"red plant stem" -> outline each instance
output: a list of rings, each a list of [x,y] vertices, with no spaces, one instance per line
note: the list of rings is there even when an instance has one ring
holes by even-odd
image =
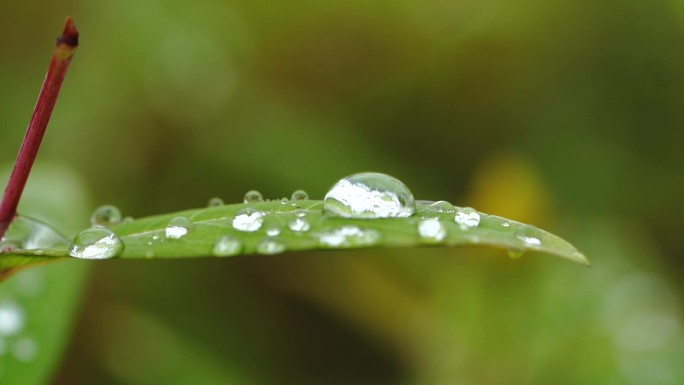
[[[57,39],[49,67],[30,121],[11,175],[9,180],[0,205],[0,239],[4,235],[11,222],[15,217],[18,204],[29,175],[55,104],[60,88],[78,44],[79,34],[75,27],[71,18],[67,17],[63,32]]]

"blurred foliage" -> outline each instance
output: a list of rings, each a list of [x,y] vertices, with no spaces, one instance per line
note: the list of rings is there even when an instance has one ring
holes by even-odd
[[[7,384],[38,385],[49,382],[52,377],[72,334],[73,327],[84,292],[87,264],[75,261],[34,267],[16,272],[0,284],[0,383]],[[87,214],[89,203],[84,182],[66,166],[55,164],[41,164],[34,169],[19,208],[24,213],[46,221],[62,223],[64,230],[73,234],[84,225],[82,217]],[[9,176],[9,170],[0,169],[0,183],[4,184]],[[49,197],[44,193],[49,190]]]
[[[283,2],[198,0],[144,1],[4,1],[0,4],[2,49],[0,65],[0,161],[12,163],[47,64],[52,42],[67,14],[73,15],[83,36],[37,162],[66,164],[87,181],[96,205],[111,202],[135,217],[201,206],[213,195],[236,203],[248,189],[258,188],[267,197],[282,197],[301,187],[318,199],[337,178],[363,170],[382,171],[402,179],[419,199],[445,199],[547,228],[576,244],[595,264],[590,270],[544,258],[503,259],[499,252],[478,249],[309,253],[215,261],[163,262],[107,261],[96,265],[83,314],[55,384],[235,383],[266,384],[577,384],[678,384],[684,382],[682,316],[681,199],[684,194],[683,171],[684,11],[681,2],[565,1],[411,1]],[[51,205],[69,208],[69,197]]]

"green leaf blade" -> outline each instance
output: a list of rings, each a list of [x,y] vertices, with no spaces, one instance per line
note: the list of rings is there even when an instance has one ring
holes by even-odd
[[[323,201],[308,200],[290,202],[272,201],[244,204],[234,204],[190,210],[138,219],[119,224],[110,228],[124,244],[123,252],[116,257],[127,259],[158,258],[188,258],[226,255],[215,252],[216,243],[225,237],[239,243],[239,247],[229,255],[264,254],[321,249],[346,249],[371,247],[468,246],[485,246],[501,248],[516,253],[532,251],[555,255],[585,265],[590,265],[585,256],[564,239],[536,227],[496,216],[476,212],[477,223],[466,226],[456,221],[454,212],[431,212],[426,201],[418,205],[418,212],[413,216],[402,218],[362,219],[333,217],[322,212]],[[68,245],[61,245],[49,249],[37,250],[12,250],[0,256],[0,266],[8,267],[68,256]],[[252,228],[247,229],[234,226],[235,217],[252,213]],[[173,222],[177,217],[186,218],[190,226],[179,234],[173,232]],[[427,237],[418,230],[426,220],[425,229],[439,232]],[[306,222],[306,231],[291,224],[297,220]],[[456,207],[456,211],[467,210]]]

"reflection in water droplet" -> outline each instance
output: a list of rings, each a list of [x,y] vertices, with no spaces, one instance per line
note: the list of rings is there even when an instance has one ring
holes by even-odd
[[[409,189],[400,181],[388,175],[377,173],[361,173],[346,177],[337,182],[325,195],[323,207],[324,212],[338,217],[369,219],[379,218],[408,217],[415,213],[416,209],[413,196]]]
[[[321,245],[331,247],[346,247],[369,246],[374,244],[380,239],[380,234],[374,230],[363,230],[355,226],[345,226],[334,230],[320,234],[320,238],[319,238]]]
[[[308,221],[300,217],[297,217],[288,223],[288,226],[292,231],[297,232],[305,232],[309,230],[310,229],[310,225]]]
[[[257,253],[262,254],[275,254],[283,252],[286,249],[284,244],[276,240],[272,239],[266,239],[262,241],[257,245]]]
[[[69,250],[68,254],[73,257],[84,259],[105,259],[113,257],[123,252],[124,246],[120,239],[111,231],[105,228],[99,227],[93,227],[83,231],[76,236]]]
[[[528,225],[521,225],[516,231],[516,237],[525,243],[526,246],[529,247],[537,248],[541,247],[541,232],[536,228],[532,226]]]
[[[16,341],[14,344],[12,352],[15,358],[20,361],[25,362],[31,361],[35,358],[37,353],[38,347],[35,341],[28,337],[23,337]]]
[[[462,229],[470,228],[479,226],[480,221],[480,217],[479,213],[470,207],[464,208],[459,208],[456,215],[454,219],[456,223],[458,223]]]
[[[259,191],[255,190],[249,190],[244,196],[243,201],[245,204],[252,203],[258,203],[263,202],[263,197],[261,193]]]
[[[215,243],[213,249],[213,254],[216,256],[221,257],[238,255],[242,250],[242,244],[239,239],[229,236],[223,236],[218,239]]]
[[[120,223],[122,220],[122,215],[120,211],[117,207],[110,205],[104,205],[97,208],[92,214],[90,220],[92,226],[100,226],[109,227],[116,224]]]
[[[217,207],[224,206],[225,204],[223,200],[221,198],[217,197],[212,197],[208,202],[208,207]]]
[[[418,226],[418,230],[421,240],[426,243],[436,243],[442,241],[446,237],[447,233],[445,228],[443,224],[436,218],[428,218],[420,221]]]
[[[297,190],[295,191],[294,191],[291,197],[292,202],[293,201],[298,201],[307,200],[310,198],[309,197],[306,191],[302,190]]]
[[[427,206],[427,210],[434,212],[441,213],[454,213],[456,212],[456,208],[450,203],[446,201],[437,201]]]
[[[178,216],[171,219],[165,229],[165,234],[166,238],[171,239],[179,239],[183,237],[188,234],[190,230],[194,227],[193,223],[186,217],[182,216]]]
[[[24,323],[24,315],[20,307],[13,302],[6,300],[0,303],[0,340],[4,337],[14,335],[22,330]]]
[[[247,232],[253,232],[258,230],[262,227],[264,220],[264,213],[251,208],[247,208],[240,210],[233,220],[232,225],[236,230]]]

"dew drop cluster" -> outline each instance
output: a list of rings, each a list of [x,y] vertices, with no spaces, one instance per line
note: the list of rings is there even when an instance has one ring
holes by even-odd
[[[273,254],[305,248],[351,248],[393,244],[400,236],[424,245],[443,245],[489,243],[504,244],[512,258],[519,258],[527,249],[542,250],[543,232],[537,228],[483,213],[469,207],[458,207],[445,200],[435,201],[415,200],[411,191],[403,182],[386,174],[366,172],[344,177],[332,185],[325,195],[323,201],[311,201],[305,190],[295,190],[290,197],[267,199],[257,190],[246,191],[243,198],[244,206],[234,211],[220,198],[212,198],[208,202],[203,226],[192,221],[197,215],[172,217],[162,228],[150,229],[145,239],[146,249],[138,252],[149,258],[165,256],[172,250],[186,242],[205,245],[208,255],[224,257],[246,253]],[[78,234],[69,247],[68,252],[71,257],[86,259],[104,259],[120,256],[124,249],[124,242],[113,232],[128,222],[115,206],[104,205],[95,210],[91,216],[91,227]],[[38,241],[26,235],[36,233],[35,224],[18,222],[14,236],[3,240],[0,246],[8,245],[25,248],[31,243],[49,245],[50,241]],[[394,228],[402,229],[399,235],[391,233]],[[493,242],[487,234],[498,234]],[[396,228],[389,224],[398,219]],[[229,214],[219,217],[223,210]],[[208,240],[205,234],[214,234]],[[49,235],[42,238],[51,239]]]

